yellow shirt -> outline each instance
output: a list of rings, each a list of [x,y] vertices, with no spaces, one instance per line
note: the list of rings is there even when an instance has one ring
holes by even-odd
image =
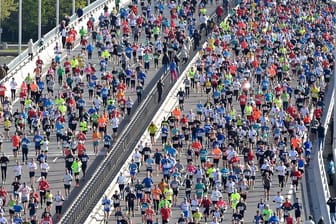
[[[173,190],[170,188],[165,188],[164,193],[166,199],[171,201],[173,198]]]
[[[311,91],[312,97],[313,98],[318,98],[319,92],[319,88],[317,87],[312,87]]]

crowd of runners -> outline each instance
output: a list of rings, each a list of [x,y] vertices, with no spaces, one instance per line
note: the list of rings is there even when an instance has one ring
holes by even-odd
[[[124,8],[117,0],[114,8],[105,7],[98,19],[91,16],[86,25],[78,30],[68,26],[69,20],[65,19],[60,26],[61,43],[56,43],[54,50],[55,56],[50,64],[38,55],[30,54],[31,58],[36,64],[35,70],[29,72],[23,82],[19,83],[14,78],[10,80],[10,90],[2,82],[0,85],[1,117],[3,130],[0,136],[0,147],[11,144],[10,149],[2,147],[0,159],[2,180],[0,192],[0,223],[37,223],[50,224],[58,221],[61,217],[63,202],[68,199],[72,188],[79,187],[86,174],[89,158],[102,152],[108,153],[118,135],[120,122],[125,117],[131,115],[134,101],[141,102],[144,89],[146,87],[149,70],[163,66],[175,71],[171,78],[178,79],[179,63],[186,63],[191,49],[191,38],[194,38],[194,48],[199,47],[201,38],[208,30],[207,21],[213,25],[206,7],[207,1],[186,0],[182,2],[145,1],[134,1]],[[64,182],[64,190],[55,190],[47,175],[54,170],[51,160],[60,150],[65,162],[64,173],[59,176],[59,180]],[[80,54],[74,54],[74,49],[79,40],[81,50]],[[183,52],[182,62],[177,56],[177,52]],[[12,169],[13,176],[7,176],[8,170]],[[5,96],[6,91],[11,91],[10,97]],[[199,26],[198,21],[202,21],[201,31]],[[223,16],[223,8],[219,15]],[[99,58],[97,64],[95,57]]]
[[[332,50],[335,43],[332,30],[335,24],[335,8],[325,1],[285,1],[254,1],[243,1],[228,19],[210,28],[207,44],[200,52],[199,58],[184,78],[184,88],[180,89],[177,95],[179,105],[157,126],[154,122],[147,128],[152,141],[145,143],[141,143],[135,150],[128,168],[128,173],[120,173],[117,182],[119,188],[111,198],[105,197],[102,201],[105,220],[113,219],[118,223],[130,223],[137,214],[141,216],[141,223],[246,223],[266,223],[270,224],[283,223],[315,223],[310,215],[307,221],[303,216],[304,206],[298,198],[293,198],[284,191],[291,186],[294,192],[300,192],[300,181],[305,173],[305,167],[309,165],[310,157],[313,147],[312,141],[319,141],[319,146],[323,147],[325,128],[319,123],[324,109],[323,98],[333,70],[333,59]],[[259,195],[260,201],[254,205],[255,209],[246,210],[250,202],[249,193],[263,187],[263,194]],[[193,109],[184,110],[186,103],[190,102],[189,97],[193,97]],[[244,219],[248,214],[255,214],[253,219],[249,220]],[[170,69],[172,79],[176,72],[173,65]],[[172,215],[175,211],[180,211],[180,216]],[[317,223],[325,223],[322,216]],[[160,139],[154,139],[160,133]],[[195,104],[197,98],[202,99]]]
[[[242,223],[246,212],[256,213],[254,223],[301,223],[303,207],[300,201],[283,197],[281,190],[291,184],[297,190],[312,148],[311,140],[307,134],[311,132],[322,144],[324,129],[319,123],[323,110],[322,98],[331,75],[333,58],[331,52],[333,38],[331,30],[334,24],[334,8],[322,1],[243,1],[230,18],[218,24],[210,18],[205,4],[213,4],[219,17],[223,16],[224,8],[220,2],[179,1],[134,2],[127,8],[120,7],[118,1],[113,9],[106,8],[99,18],[91,17],[80,31],[67,27],[67,20],[61,23],[62,43],[55,45],[55,57],[44,75],[44,58],[36,57],[36,67],[21,84],[14,79],[10,81],[11,98],[5,97],[6,86],[0,85],[1,114],[3,128],[0,143],[11,142],[11,155],[3,153],[0,158],[3,185],[0,190],[0,223],[53,223],[52,214],[56,214],[56,219],[60,218],[63,203],[69,195],[71,188],[80,186],[80,179],[85,177],[89,157],[87,150],[91,144],[95,155],[103,147],[107,154],[118,134],[119,121],[132,113],[133,98],[126,96],[133,92],[137,95],[137,101],[141,102],[148,70],[162,66],[169,70],[172,81],[176,80],[181,72],[178,65],[187,61],[190,49],[198,49],[202,35],[209,34],[208,45],[201,50],[199,59],[184,80],[185,88],[178,93],[180,107],[175,109],[159,127],[153,126],[148,130],[152,136],[161,131],[161,142],[154,139],[134,153],[129,169],[131,181],[127,183],[123,173],[118,179],[120,190],[111,198],[104,198],[103,203],[107,218],[114,206],[113,215],[119,223],[131,222],[137,206],[144,222],[172,223],[171,210],[178,205],[182,212],[176,223],[219,223],[228,212],[233,223]],[[64,183],[64,190],[54,192],[52,184],[48,182],[48,174],[52,169],[47,154],[53,150],[62,150],[65,161],[65,173],[60,178]],[[249,202],[248,192],[255,189],[254,179],[260,177],[265,191],[254,211],[245,211]],[[206,100],[199,103],[192,111],[183,111],[184,100],[191,94],[206,96]],[[82,52],[76,56],[71,53],[79,36]],[[92,63],[93,54],[99,55],[99,64]],[[14,177],[6,177],[8,167],[13,169]],[[137,178],[145,168],[146,176],[143,180]],[[160,182],[153,181],[156,174],[162,177]],[[177,50],[182,52],[182,62],[176,55]],[[279,193],[271,191],[279,183]],[[53,141],[57,142],[57,148],[49,147]],[[12,103],[19,98],[19,107]],[[38,210],[42,211],[42,217],[37,217]],[[126,212],[121,208],[125,203],[127,207]],[[240,107],[235,107],[237,101]]]

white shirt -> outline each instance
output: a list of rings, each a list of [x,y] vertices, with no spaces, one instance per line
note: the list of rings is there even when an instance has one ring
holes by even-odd
[[[211,200],[214,201],[218,201],[221,196],[222,198],[222,193],[221,192],[217,190],[213,190],[211,196]]]
[[[29,162],[28,165],[27,165],[30,172],[34,172],[37,168],[37,164],[34,162]]]
[[[22,173],[22,166],[21,165],[17,165],[13,167],[13,171],[15,175],[16,176],[20,176]]]
[[[297,151],[295,150],[290,150],[288,153],[291,160],[296,160],[296,159],[298,155]]]
[[[49,168],[50,168],[48,164],[49,163],[44,162],[43,164],[42,162],[40,166],[41,170],[41,171],[46,172],[48,172]]]
[[[25,186],[21,186],[19,190],[17,191],[21,192],[22,196],[24,197],[28,197],[28,201],[29,200],[29,196],[30,194],[31,188],[27,186],[23,187]]]
[[[17,82],[14,80],[13,79],[10,83],[10,88],[12,89],[16,89],[17,87]]]
[[[228,182],[226,185],[228,193],[233,193],[235,188],[235,182],[231,181],[233,182]]]
[[[133,158],[134,162],[139,163],[140,162],[142,157],[140,153],[139,152],[135,152],[133,155]]]
[[[280,208],[281,207],[284,200],[283,196],[279,195],[281,196],[278,195],[273,198],[273,202],[277,203],[276,204],[276,208]]]
[[[72,178],[71,174],[64,174],[63,180],[64,182],[64,184],[71,185],[71,182],[73,178]]]
[[[113,117],[115,118],[112,118],[111,122],[112,124],[112,128],[118,128],[119,124],[119,119],[117,117]]]
[[[124,176],[120,175],[119,177],[118,175],[117,182],[119,184],[125,184],[126,182],[126,178]]]
[[[6,218],[5,217],[1,217],[0,219],[0,223],[7,224],[8,222]]]
[[[57,194],[56,196],[55,194],[55,205],[58,206],[62,206],[63,205],[64,197],[61,195]]]
[[[280,165],[275,169],[278,171],[278,175],[285,176],[285,173],[287,169],[286,166],[282,165]]]

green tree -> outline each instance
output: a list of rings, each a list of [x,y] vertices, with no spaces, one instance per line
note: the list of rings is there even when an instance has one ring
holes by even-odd
[[[17,11],[18,7],[18,3],[13,0],[0,0],[0,23],[9,17],[10,17],[11,13]]]
[[[22,39],[23,43],[27,42],[31,38],[35,41],[37,40],[38,20],[38,0],[23,0],[22,3]],[[56,0],[42,0],[41,17],[41,21],[42,35],[48,32],[53,29],[56,25]],[[18,7],[3,21],[3,26],[5,35],[3,35],[3,40],[10,42],[17,42],[18,30]],[[72,0],[60,0],[60,11],[59,13],[61,21],[65,15],[72,15]],[[87,0],[76,0],[76,9],[85,7],[87,3]],[[10,2],[14,2],[18,6],[18,0],[4,0]],[[90,2],[94,2],[93,0]]]

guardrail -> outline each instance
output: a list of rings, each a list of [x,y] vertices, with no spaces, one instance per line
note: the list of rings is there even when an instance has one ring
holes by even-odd
[[[83,16],[80,18],[77,17],[77,15],[72,15],[70,18],[70,22],[68,27],[77,27],[80,22],[84,20],[84,21],[88,19],[92,13],[98,12],[97,11],[101,12],[105,5],[113,4],[114,0],[98,0],[83,9]],[[28,54],[28,48],[21,53],[21,54],[16,57],[7,65],[9,68],[8,75],[0,81],[1,83],[7,81],[19,72],[26,64],[30,62]],[[47,48],[48,47],[56,42],[60,42],[59,25],[56,26],[56,27],[47,33],[43,37],[44,41],[43,48]],[[39,44],[40,40],[37,40],[33,46],[34,51],[39,51]]]
[[[147,96],[140,105],[134,105],[133,107],[138,106],[136,113],[132,115],[131,119],[122,121],[122,123],[126,124],[117,142],[113,147],[111,151],[96,170],[89,181],[68,207],[69,207],[61,219],[59,223],[84,223],[86,219],[89,215],[112,182],[116,175],[118,175],[120,169],[128,158],[136,145],[136,140],[139,139],[146,130],[152,119],[155,113],[159,110],[160,106],[157,102],[157,89],[155,88],[156,84],[161,77],[165,87],[162,94],[165,98],[169,93],[175,83],[170,81],[170,76],[166,70],[162,67],[148,85],[143,95]],[[230,1],[230,6],[239,4],[240,0]],[[195,51],[190,54],[190,59],[194,58],[197,52]],[[186,68],[187,64],[181,66],[180,71],[182,71]]]
[[[325,223],[331,223],[327,204],[326,203],[330,196],[327,175],[325,169],[323,155],[323,148],[320,147],[318,139],[315,137],[313,141],[312,159],[309,166],[307,170],[308,174],[308,179],[307,183],[309,186],[311,205],[311,211],[314,215],[316,222],[320,217],[324,217]],[[325,106],[322,117],[320,122],[325,129],[325,137],[327,132],[328,128],[327,128],[330,121],[334,106],[334,93],[332,80],[328,87],[323,101]],[[325,138],[322,145],[325,146]]]

